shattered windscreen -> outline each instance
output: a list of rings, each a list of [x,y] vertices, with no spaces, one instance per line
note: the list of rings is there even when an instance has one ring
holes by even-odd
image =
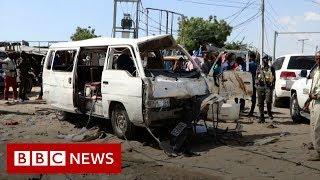
[[[146,50],[140,50],[140,54],[145,73],[147,77],[153,77],[161,75],[163,76],[172,77],[179,78],[177,77],[190,78],[195,78],[200,76],[200,72],[197,69],[193,68],[193,64],[189,58],[179,46],[175,46],[167,47],[163,46],[161,47],[149,48]]]

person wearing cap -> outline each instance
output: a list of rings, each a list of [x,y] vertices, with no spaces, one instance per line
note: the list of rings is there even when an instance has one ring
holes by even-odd
[[[272,110],[272,100],[273,92],[275,84],[275,69],[271,66],[269,65],[269,61],[272,59],[265,55],[262,59],[262,64],[258,69],[256,75],[256,88],[258,96],[258,104],[260,116],[259,117],[259,123],[263,123],[265,122],[264,111],[264,106],[266,100],[268,115],[270,119],[273,119]]]
[[[13,91],[14,100],[17,100],[18,92],[17,94],[17,90],[16,71],[16,66],[15,59],[17,58],[15,53],[11,52],[9,54],[8,52],[8,57],[6,59],[2,60],[0,60],[0,64],[3,64],[4,73],[5,75],[4,79],[5,83],[4,92],[4,99],[7,100],[8,100],[9,94],[9,88],[12,87]]]

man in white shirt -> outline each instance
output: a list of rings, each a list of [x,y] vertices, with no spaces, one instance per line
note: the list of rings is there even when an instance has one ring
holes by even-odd
[[[309,97],[312,101],[310,105],[310,120],[311,134],[311,138],[314,149],[316,152],[310,155],[312,156],[307,160],[314,161],[320,161],[320,66],[319,68],[320,62],[320,51],[318,51],[315,55],[315,59],[317,66],[317,70],[316,68],[315,73],[312,80],[312,85]]]
[[[309,95],[309,99],[313,100],[310,104],[310,112],[311,118],[310,122],[311,132],[311,137],[314,148],[316,152],[313,154],[310,155],[312,156],[308,159],[311,161],[320,161],[320,66],[320,51],[318,51],[315,55],[316,66],[317,65],[313,79],[311,90]]]
[[[8,100],[9,92],[9,88],[12,87],[13,91],[13,95],[15,100],[17,100],[18,92],[17,94],[17,89],[16,72],[16,65],[14,61],[15,57],[16,58],[14,53],[9,53],[7,58],[3,60],[0,60],[0,64],[4,65],[3,66],[5,76],[4,80],[5,82],[4,99],[7,100]]]

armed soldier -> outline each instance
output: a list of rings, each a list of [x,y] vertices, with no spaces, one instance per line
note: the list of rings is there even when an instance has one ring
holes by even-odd
[[[259,123],[263,123],[265,122],[264,111],[264,104],[266,100],[268,115],[270,119],[273,119],[272,110],[272,100],[273,92],[275,84],[275,71],[273,67],[269,65],[270,58],[268,56],[264,56],[262,59],[262,65],[258,68],[256,76],[256,86],[258,97],[258,103],[260,116],[258,121]]]
[[[29,100],[27,96],[27,94],[28,78],[27,80],[29,70],[31,69],[31,65],[30,64],[28,55],[23,51],[22,51],[18,60],[17,64],[18,74],[18,78],[20,82],[19,85],[19,95],[20,101],[22,101]]]

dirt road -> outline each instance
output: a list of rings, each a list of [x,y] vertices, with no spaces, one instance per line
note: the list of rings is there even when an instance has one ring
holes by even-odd
[[[78,175],[9,175],[5,173],[5,153],[6,143],[13,142],[72,142],[65,136],[76,133],[86,124],[86,118],[80,119],[72,119],[62,122],[58,121],[53,110],[49,109],[48,105],[40,102],[32,101],[23,104],[7,105],[4,101],[0,101],[0,179],[26,179],[30,178],[43,179],[95,179],[99,178],[114,179],[231,179],[311,179],[319,180],[320,176],[320,162],[312,162],[306,161],[309,151],[302,145],[310,142],[309,128],[309,124],[293,124],[290,118],[288,109],[275,109],[275,117],[272,127],[270,119],[267,124],[257,124],[255,118],[242,117],[240,121],[245,131],[242,138],[227,136],[228,138],[222,139],[224,143],[216,142],[211,136],[205,135],[197,135],[193,140],[193,150],[202,155],[195,157],[188,157],[180,156],[173,158],[168,157],[160,150],[141,138],[137,138],[137,141],[123,141],[113,136],[111,131],[110,124],[107,120],[95,119],[92,125],[98,127],[107,133],[96,140],[90,141],[96,143],[104,143],[117,142],[122,144],[123,165],[123,170],[121,175],[90,175],[86,174]],[[219,127],[223,129],[227,127],[234,128],[235,123],[221,123]],[[265,144],[261,140],[267,137],[273,143]],[[260,141],[264,145],[258,145]]]

